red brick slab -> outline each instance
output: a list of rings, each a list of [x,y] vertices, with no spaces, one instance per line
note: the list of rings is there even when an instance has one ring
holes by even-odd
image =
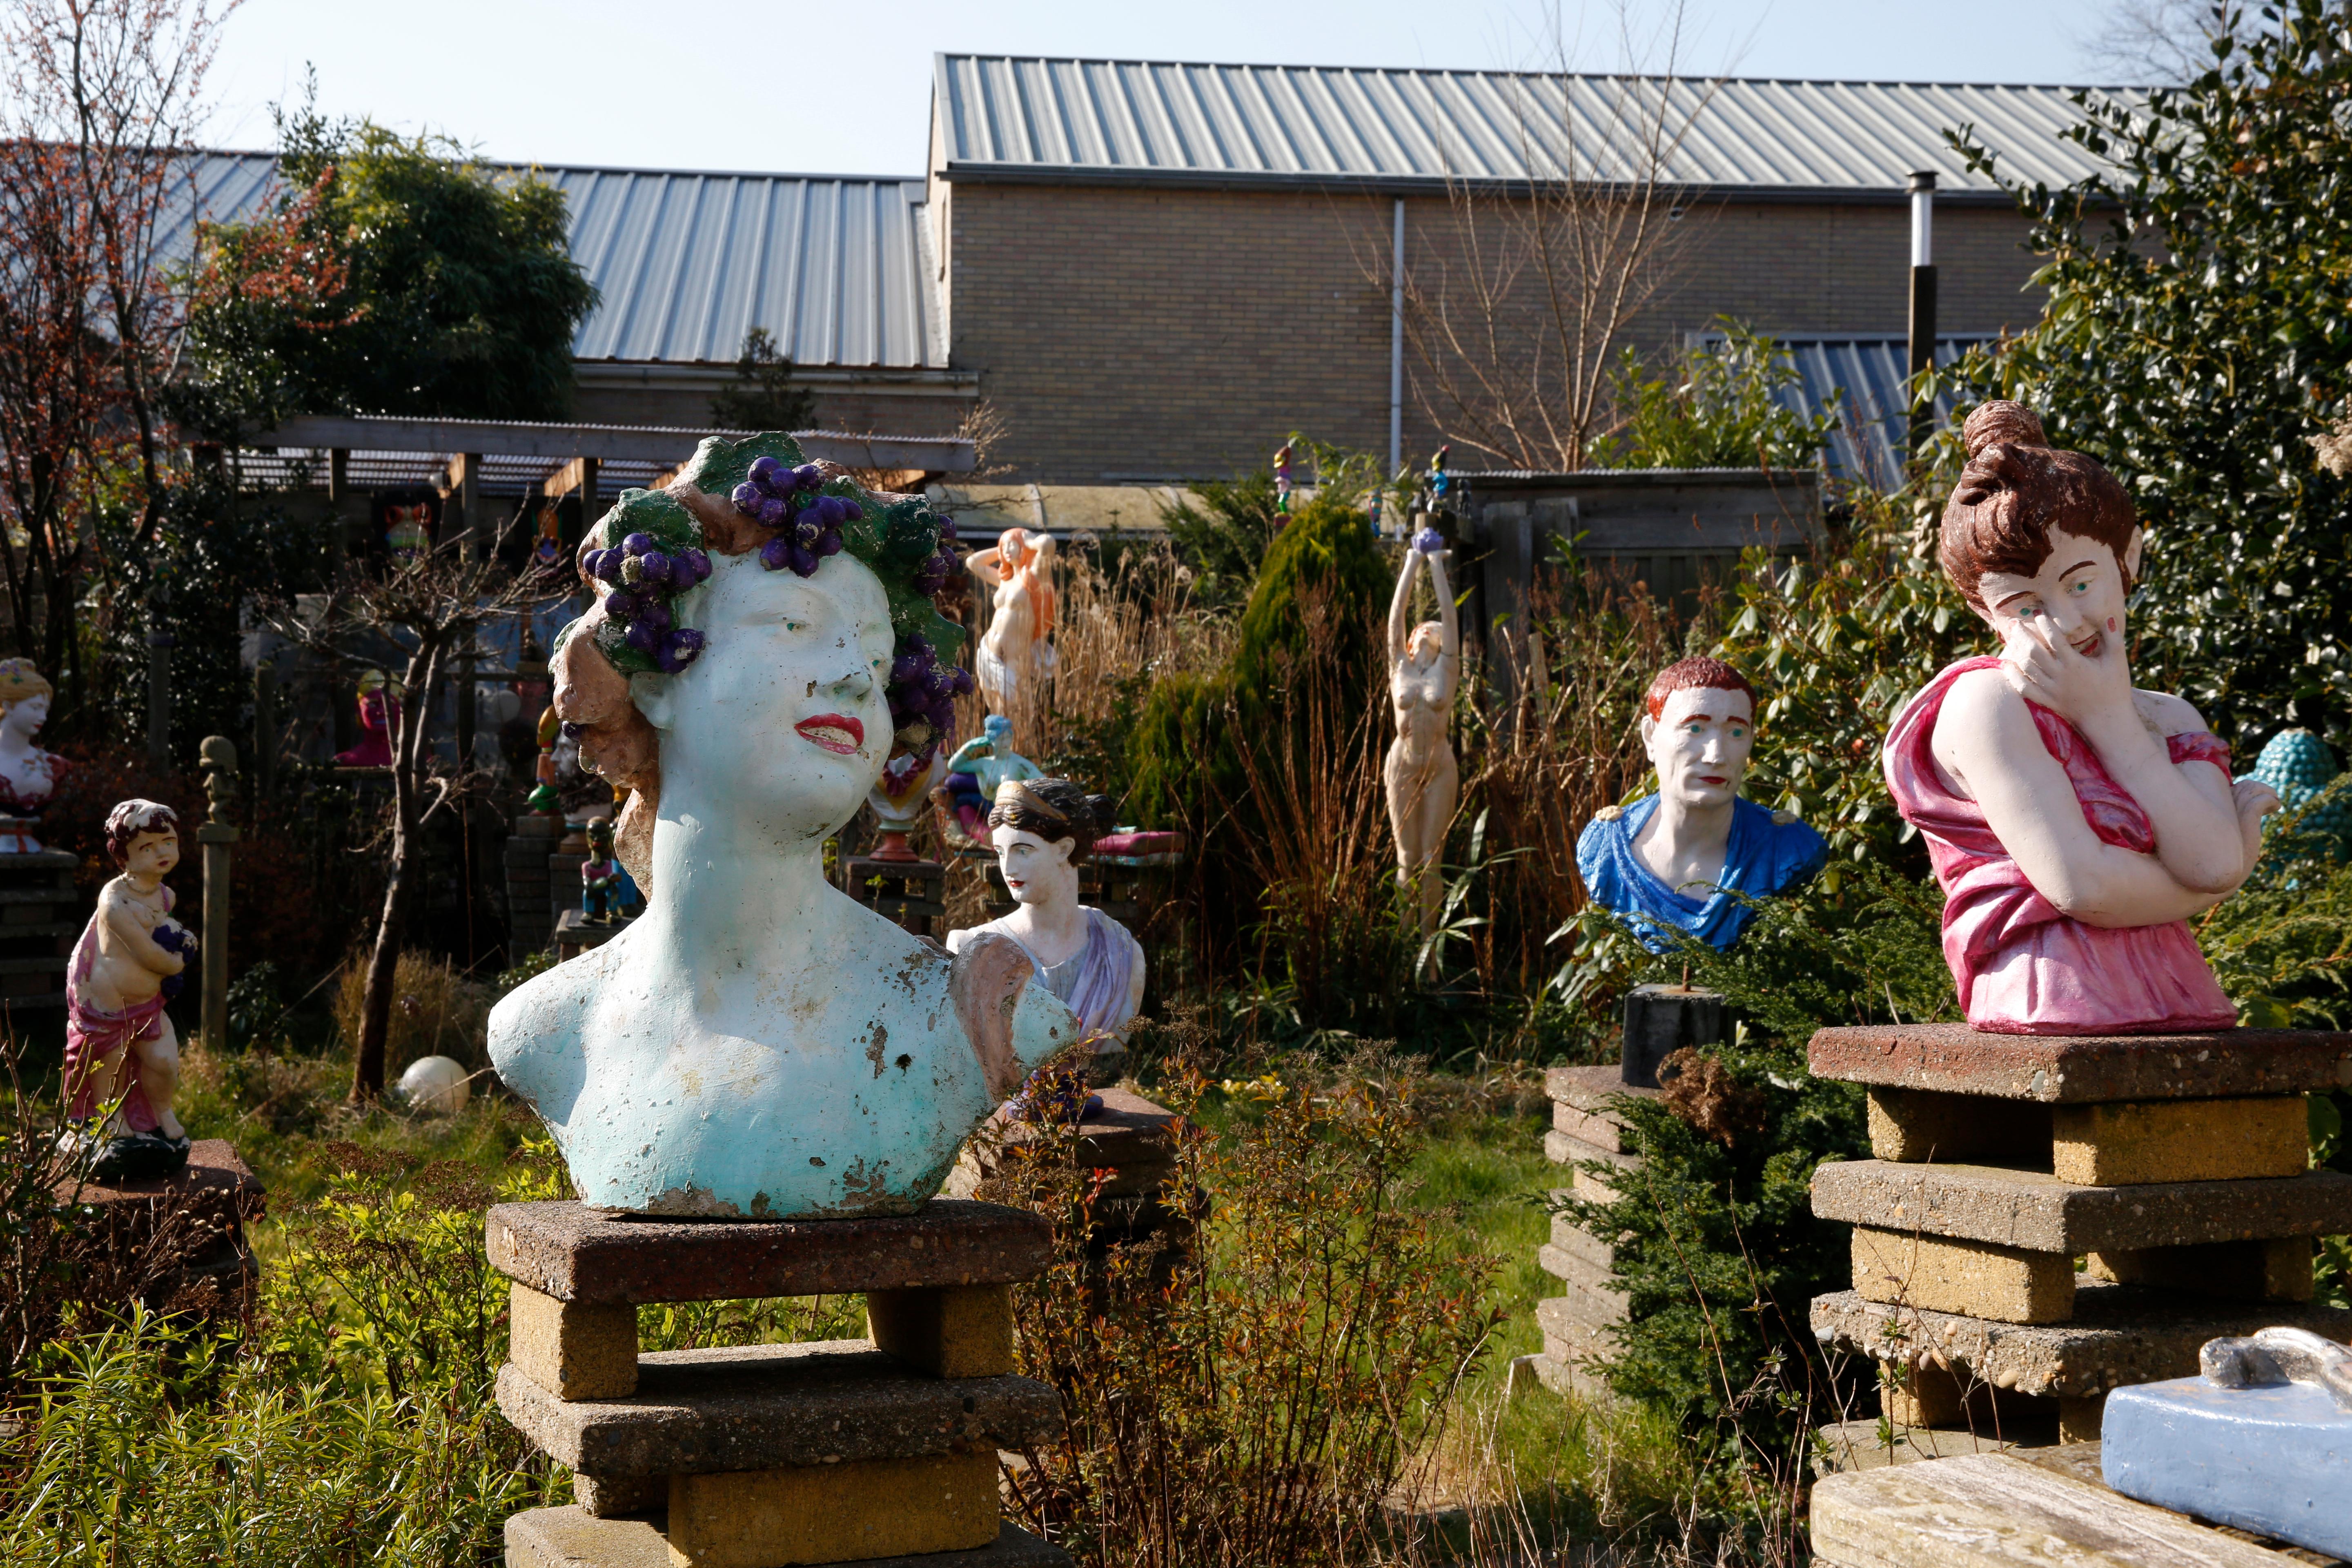
[[[2352,1085],[2352,1034],[2321,1031],[2244,1029],[2196,1034],[2084,1037],[2007,1035],[1978,1032],[1961,1024],[1825,1028],[1815,1033],[1809,1048],[1810,1069],[1818,1077],[1870,1085],[2052,1103],[2077,1103],[2297,1094]]]
[[[1050,1227],[1045,1216],[1000,1205],[936,1198],[912,1215],[788,1222],[695,1221],[608,1215],[573,1201],[512,1204],[491,1207],[485,1222],[489,1264],[509,1278],[558,1300],[593,1304],[860,1293],[867,1290],[1018,1282],[1044,1272],[1050,1260]]]

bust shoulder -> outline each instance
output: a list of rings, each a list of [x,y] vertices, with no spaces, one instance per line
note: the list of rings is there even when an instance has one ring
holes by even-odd
[[[1614,804],[1600,807],[1594,814],[1593,820],[1597,822],[1615,822],[1621,819],[1624,814],[1623,808]]]
[[[2143,721],[2158,734],[2167,737],[2179,734],[2206,732],[2209,727],[2193,705],[2177,695],[2135,689],[2133,692],[2134,706]]]

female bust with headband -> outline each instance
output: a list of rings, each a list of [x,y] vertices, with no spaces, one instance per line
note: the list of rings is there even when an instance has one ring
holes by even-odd
[[[1942,671],[1898,713],[1884,748],[1885,774],[1902,815],[1923,833],[1946,898],[1942,943],[1968,1020],[1979,1030],[2025,1034],[2167,1032],[2231,1027],[2236,1016],[2184,922],[2236,890],[2260,856],[2260,818],[2279,805],[2267,785],[2231,783],[2228,750],[2186,700],[2131,686],[2126,603],[2142,559],[2143,538],[2125,489],[2091,457],[2051,448],[2032,409],[1999,400],[1977,407],[1964,426],[1969,458],[1943,516],[1939,555],[1949,579],[2002,643],[2001,653],[1963,658]]]
[[[1094,1051],[1087,1077],[1097,1085],[1117,1080],[1127,1030],[1140,1005],[1146,980],[1145,958],[1138,942],[1119,922],[1079,900],[1079,870],[1105,827],[1106,800],[1087,795],[1070,781],[1041,778],[1005,782],[987,818],[1002,874],[1017,907],[1009,916],[949,934],[948,948],[959,954],[984,932],[1010,938],[1028,955],[1045,988],[1077,1015],[1082,1037]]]

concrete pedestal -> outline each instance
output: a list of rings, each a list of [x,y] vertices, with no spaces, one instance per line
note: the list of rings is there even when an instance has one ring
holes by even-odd
[[[189,1310],[217,1320],[241,1317],[246,1297],[258,1282],[257,1264],[246,1240],[245,1226],[265,1213],[264,1189],[226,1140],[194,1140],[187,1164],[169,1177],[140,1182],[100,1183],[60,1182],[53,1188],[58,1198],[89,1207],[84,1231],[99,1250],[137,1274],[142,1300],[152,1309]]]
[[[799,1564],[921,1563],[941,1568],[1062,1568],[1069,1559],[999,1520],[995,1452],[1047,1439],[1060,1427],[1059,1399],[1048,1386],[1013,1374],[1010,1286],[1046,1268],[1051,1238],[1042,1217],[998,1205],[942,1199],[908,1216],[831,1221],[694,1223],[605,1216],[573,1202],[498,1205],[487,1218],[488,1258],[513,1281],[511,1361],[499,1374],[500,1409],[534,1445],[575,1472],[576,1506],[520,1513],[507,1524],[509,1568],[627,1568],[656,1563],[691,1568],[792,1568]],[[866,1296],[869,1339],[637,1354],[634,1324],[638,1303],[847,1292]]]
[[[0,1008],[62,1007],[66,1004],[65,977],[69,952],[88,919],[89,908],[75,890],[73,878],[79,858],[68,852],[51,849],[35,852],[0,854]]]
[[[2095,1438],[2111,1389],[2195,1374],[2202,1342],[2280,1322],[2344,1340],[2352,1331],[2352,1314],[2310,1305],[2313,1237],[2352,1228],[2352,1176],[2307,1172],[2305,1093],[2352,1082],[2352,1036],[2314,1031],[2239,1030],[2178,1036],[2019,1037],[1936,1025],[1821,1030],[1809,1048],[1814,1074],[1868,1086],[1873,1160],[1822,1164],[1812,1180],[1815,1214],[1854,1225],[1853,1289],[1815,1300],[1811,1321],[1821,1341],[1883,1363],[1885,1413],[1900,1427],[1977,1424],[1992,1400],[2009,1419],[2053,1415],[2060,1442]]]
[[[1614,1248],[1556,1214],[1548,1243],[1539,1251],[1539,1265],[1566,1287],[1561,1294],[1539,1301],[1537,1313],[1545,1348],[1528,1363],[1535,1376],[1549,1388],[1591,1395],[1604,1390],[1591,1368],[1615,1350],[1611,1330],[1627,1318],[1626,1300],[1611,1280]],[[1554,1104],[1553,1125],[1544,1140],[1547,1158],[1568,1169],[1568,1185],[1554,1190],[1554,1197],[1572,1195],[1596,1202],[1612,1201],[1617,1191],[1605,1175],[1578,1166],[1596,1162],[1618,1172],[1639,1169],[1617,1107],[1626,1099],[1656,1099],[1660,1089],[1628,1085],[1617,1066],[1553,1068],[1546,1073],[1546,1088]]]

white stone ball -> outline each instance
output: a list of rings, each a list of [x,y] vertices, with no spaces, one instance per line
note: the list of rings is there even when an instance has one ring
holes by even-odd
[[[453,1058],[436,1055],[419,1058],[410,1064],[398,1080],[397,1090],[404,1101],[415,1110],[436,1115],[453,1115],[463,1109],[470,1098],[470,1086],[466,1069]]]

